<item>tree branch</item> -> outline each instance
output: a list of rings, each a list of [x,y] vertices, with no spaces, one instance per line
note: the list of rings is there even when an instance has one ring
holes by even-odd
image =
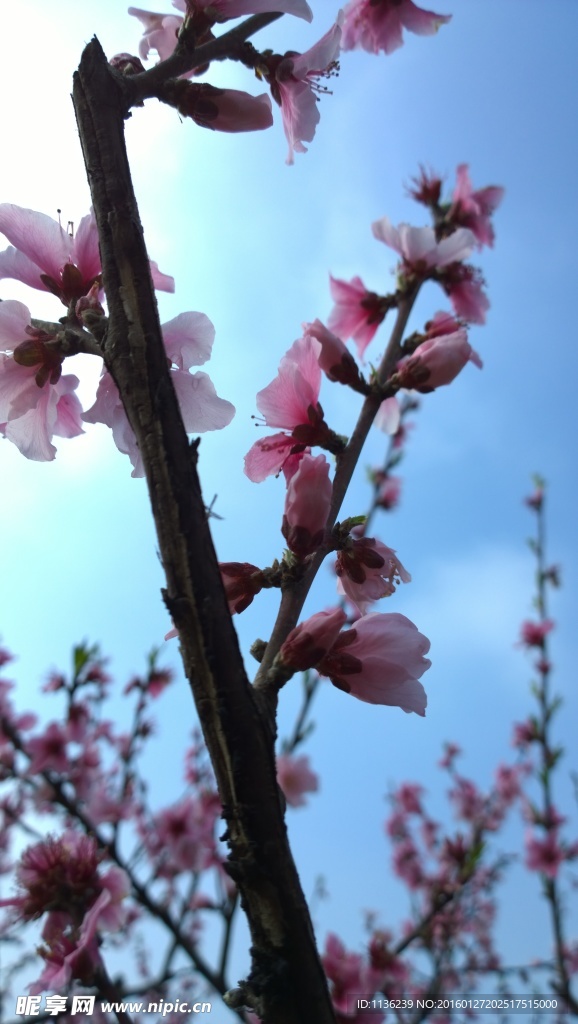
[[[267,1024],[335,1024],[325,977],[316,950],[310,917],[289,848],[275,773],[274,734],[260,713],[246,675],[219,572],[196,468],[197,448],[188,444],[167,364],[144,240],[124,143],[123,118],[126,108],[123,86],[109,67],[99,42],[95,38],[87,45],[74,78],[73,99],[99,233],[104,284],[109,308],[109,328],[103,343],[103,356],[117,386],[141,451],[167,586],[164,599],[180,634],[181,653],[218,783],[230,851],[228,869],[239,889],[252,934],[252,968],[249,978],[231,998],[231,1005],[252,1005]]]

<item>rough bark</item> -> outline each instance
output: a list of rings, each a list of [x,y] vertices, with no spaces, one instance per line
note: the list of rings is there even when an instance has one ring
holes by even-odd
[[[184,431],[166,359],[141,224],[132,185],[124,138],[124,119],[128,113],[122,78],[110,69],[98,40],[93,39],[85,50],[74,78],[73,99],[99,233],[104,283],[109,311],[108,329],[102,340],[102,355],[116,383],[142,455],[166,581],[165,602],[179,631],[183,661],[219,786],[230,851],[229,870],[240,891],[252,935],[252,970],[237,993],[238,1001],[252,1005],[267,1024],[333,1024],[335,1020],[306,905],[288,843],[275,772],[273,727],[263,714],[247,678],[220,577],[197,472],[198,445],[190,445]]]

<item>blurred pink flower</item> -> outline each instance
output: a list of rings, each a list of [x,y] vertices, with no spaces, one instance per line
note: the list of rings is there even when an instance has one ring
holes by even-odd
[[[543,647],[546,635],[554,628],[554,620],[546,619],[540,622],[524,621],[521,627],[521,644],[527,647]]]
[[[205,372],[189,373],[190,366],[203,364],[209,359],[214,339],[214,327],[204,313],[185,312],[161,326],[167,355],[171,363],[171,374],[186,432],[193,433],[221,429],[230,423],[235,413],[234,406],[226,400],[219,398],[209,376]],[[82,417],[86,422],[103,423],[112,429],[114,441],[120,451],[129,455],[133,468],[132,477],[144,476],[142,461],[134,433],[124,410],[117,388],[109,372],[104,370],[99,383],[95,403]]]
[[[334,278],[330,274],[330,291],[335,304],[329,316],[328,327],[344,341],[351,337],[356,342],[359,359],[363,359],[364,353],[385,317],[387,311],[377,294],[366,289],[360,277],[356,276],[349,282]]]
[[[315,457],[309,454],[304,454],[296,471],[288,482],[282,526],[282,532],[290,550],[300,558],[304,558],[318,548],[323,539],[325,526],[331,505],[332,485],[329,476],[329,464],[323,454]]]
[[[550,830],[544,839],[539,839],[530,833],[526,837],[526,858],[525,862],[528,869],[537,871],[552,879],[556,877],[560,866],[566,858],[565,853],[559,841],[557,830]]]
[[[13,246],[0,253],[0,278],[13,278],[37,289],[49,291],[58,296],[65,305],[87,294],[94,283],[100,279],[101,266],[96,222],[92,211],[81,220],[74,236],[68,234],[59,223],[44,214],[10,204],[0,204],[0,230]],[[174,279],[160,272],[156,263],[150,261],[151,273],[155,289],[174,292]]]
[[[375,481],[377,486],[377,492],[375,498],[375,505],[386,510],[390,510],[396,506],[399,502],[402,488],[402,482],[401,478],[388,474],[384,474],[383,478],[379,478]]]
[[[450,264],[438,272],[436,278],[439,282],[450,299],[457,315],[468,322],[480,324],[484,324],[490,303],[483,289],[484,281],[479,271],[470,265],[459,262]],[[468,229],[458,229],[459,231]]]
[[[66,773],[69,766],[67,753],[68,733],[60,724],[53,722],[48,725],[41,736],[30,737],[26,745],[26,751],[31,759],[28,772],[31,775],[48,770],[62,773]]]
[[[398,613],[383,614],[372,613],[359,619],[353,629],[341,633],[330,652],[316,667],[320,673],[329,677],[335,686],[368,703],[401,707],[406,713],[415,712],[424,717],[427,700],[425,692],[418,679],[432,664],[425,656],[430,647],[430,642],[409,619]]]
[[[317,84],[320,78],[329,77],[334,73],[340,48],[342,12],[340,12],[336,23],[316,44],[303,54],[289,52],[276,62],[270,78],[272,96],[281,107],[284,130],[289,144],[289,149],[286,164],[294,164],[294,152],[303,153],[307,151],[302,142],[312,142],[320,117],[316,94],[326,92],[326,88]]]
[[[381,50],[389,55],[403,44],[402,28],[420,35],[434,35],[440,26],[451,20],[451,15],[438,15],[420,8],[410,0],[351,0],[344,9],[345,19],[343,31],[343,50],[362,48],[368,52],[376,54]]]
[[[295,757],[288,754],[279,754],[276,759],[277,769],[277,780],[289,806],[296,807],[304,806],[306,802],[305,793],[316,792],[319,788],[319,779],[316,773],[311,770],[308,756]]]
[[[467,164],[461,164],[457,167],[456,178],[456,185],[452,197],[452,204],[447,218],[455,225],[469,228],[476,237],[480,248],[484,245],[493,246],[495,235],[493,226],[491,222],[491,216],[500,204],[504,194],[504,188],[493,186],[478,190],[473,189],[469,175]]]

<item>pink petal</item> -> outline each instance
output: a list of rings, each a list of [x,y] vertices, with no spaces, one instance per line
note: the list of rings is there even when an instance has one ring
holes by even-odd
[[[227,18],[235,18],[248,14],[267,13],[275,11],[291,14],[311,22],[313,18],[312,12],[305,0],[216,0],[210,5],[215,7]]]
[[[41,290],[48,290],[47,286],[40,279],[41,270],[39,266],[17,249],[13,247],[9,247],[0,254],[0,279],[9,278],[17,280],[31,287]]]
[[[268,476],[279,474],[285,462],[289,458],[291,450],[295,445],[293,439],[285,433],[278,433],[260,439],[251,447],[244,460],[244,471],[248,478],[256,483],[264,481]]]
[[[384,215],[380,220],[373,222],[371,226],[374,237],[378,240],[382,241],[391,248],[393,248],[399,255],[403,255],[402,251],[400,234],[397,228],[394,227],[388,218]]]
[[[215,328],[209,319],[204,313],[196,312],[186,312],[180,314],[167,323],[163,324],[161,328],[166,351],[172,363],[182,370],[187,370],[193,366],[202,365],[210,358],[215,335]]]
[[[86,282],[90,281],[101,273],[101,265],[97,225],[92,211],[82,218],[74,237],[74,246],[73,261],[77,266]]]
[[[175,289],[174,277],[161,273],[155,261],[149,259],[149,262],[153,284],[155,289],[171,293],[173,293]]]
[[[0,303],[0,347],[2,351],[11,351],[22,342],[29,339],[26,329],[30,324],[31,315],[27,306],[17,300],[5,300]]]
[[[235,413],[235,407],[228,401],[218,397],[210,377],[202,371],[192,374],[187,371],[173,370],[172,377],[186,431],[190,433],[204,432],[210,430],[222,429],[230,423]]]
[[[10,204],[0,204],[0,231],[5,234],[11,244],[21,251],[43,271],[58,281],[63,264],[69,261],[73,245],[72,240],[57,222],[44,214]]]
[[[452,15],[439,15],[429,11],[419,8],[410,0],[404,0],[399,10],[399,16],[401,21],[405,28],[419,35],[432,35],[436,33],[441,25],[448,23],[451,19]]]

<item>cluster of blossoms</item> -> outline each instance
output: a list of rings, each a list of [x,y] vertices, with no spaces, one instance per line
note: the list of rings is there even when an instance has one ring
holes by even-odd
[[[351,0],[339,14],[336,22],[320,40],[304,53],[291,51],[281,54],[247,48],[243,59],[259,78],[268,83],[272,97],[281,109],[283,127],[289,146],[287,164],[293,163],[295,153],[306,153],[305,142],[312,142],[319,119],[318,96],[329,90],[320,81],[337,73],[339,52],[361,47],[372,54],[381,51],[389,54],[402,45],[402,28],[423,35],[430,35],[451,18],[418,8],[411,0]],[[163,62],[175,53],[187,32],[193,31],[196,45],[214,40],[213,28],[229,20],[250,14],[281,12],[312,21],[312,11],[304,0],[173,0],[173,6],[180,14],[164,14],[131,7],[128,12],[140,20],[145,30],[139,48],[140,58],[121,53],[110,62],[125,74],[134,74],[144,70],[140,60],[147,60],[151,51],[155,51]],[[220,89],[206,83],[191,83],[187,78],[208,70],[206,64],[196,70],[184,71],[180,80],[168,83],[159,97],[203,127],[226,132],[253,131],[270,127],[273,122],[270,98],[265,94],[256,97],[240,90]]]
[[[141,914],[135,901],[148,885],[148,911],[154,918],[156,906],[161,920],[173,921],[183,941],[198,942],[208,912],[226,914],[235,903],[235,888],[224,868],[224,852],[217,838],[222,810],[204,746],[197,731],[185,755],[185,794],[175,802],[153,809],[142,773],[141,759],[155,730],[149,707],[172,684],[172,672],[159,667],[153,653],[145,676],[132,678],[124,692],[136,698],[130,730],[122,732],[102,714],[112,681],[96,648],[75,648],[72,678],[52,672],[43,690],[65,701],[64,715],[41,726],[35,714],[18,714],[11,700],[12,683],[0,679],[0,780],[10,787],[0,800],[0,874],[15,873],[17,895],[0,901],[5,913],[0,925],[0,934],[14,933],[19,926],[42,921],[40,956],[45,966],[30,988],[30,993],[100,988],[105,982],[104,941],[135,939]],[[318,789],[318,777],[310,770],[308,758],[279,755],[278,779],[289,806],[302,807],[307,793]],[[10,856],[12,849],[25,835],[28,815],[58,817],[59,809],[65,828],[27,847],[15,866]],[[194,877],[194,898],[183,904],[183,884]],[[152,970],[147,966],[143,975],[154,989]],[[8,663],[12,656],[0,649],[0,664]]]
[[[0,431],[29,459],[48,462],[56,457],[52,437],[73,437],[83,433],[83,422],[102,423],[111,428],[116,446],[131,459],[134,477],[144,475],[138,446],[110,373],[104,367],[95,402],[85,413],[75,392],[80,380],[73,374],[61,375],[65,356],[99,351],[88,327],[91,317],[104,320],[102,277],[96,223],[92,213],[82,219],[74,236],[67,233],[60,224],[45,215],[8,204],[0,204],[0,230],[13,245],[0,254],[0,278],[12,278],[57,296],[68,310],[64,321],[52,324],[32,320],[29,308],[21,302],[9,300],[0,303]],[[190,368],[205,363],[210,357],[215,334],[213,326],[204,313],[182,313],[162,327],[164,343],[186,431],[195,433],[227,427],[236,411],[231,403],[218,397],[209,375],[203,372],[190,373]],[[174,279],[160,272],[156,263],[150,261],[151,277],[156,289],[174,292]]]
[[[312,558],[337,550],[338,591],[354,607],[354,629],[341,631],[348,618],[342,608],[315,613],[285,638],[275,662],[282,673],[315,669],[341,689],[371,703],[391,704],[424,716],[427,698],[419,679],[431,662],[426,658],[430,643],[404,615],[371,613],[372,603],[395,592],[396,584],[412,579],[394,551],[375,537],[366,536],[361,517],[335,526],[334,487],[326,454],[313,455],[316,446],[335,456],[338,471],[349,444],[328,426],[319,399],[323,376],[377,402],[375,419],[401,444],[403,438],[402,413],[416,406],[413,398],[400,403],[395,395],[401,391],[425,393],[452,382],[469,360],[481,368],[481,360],[469,343],[464,318],[482,323],[487,302],[475,273],[463,263],[476,246],[494,242],[490,217],[501,197],[501,189],[474,190],[464,164],[458,168],[458,182],[451,202],[441,204],[441,180],[422,171],[413,196],[430,207],[435,226],[415,229],[405,224],[396,230],[385,217],[373,225],[374,236],[392,246],[401,256],[395,293],[383,296],[367,292],[358,277],[349,283],[330,278],[335,303],[327,327],[319,320],[303,324],[303,333],[283,356],[275,379],[257,394],[256,403],[265,425],[278,431],[257,440],[245,457],[245,474],[256,483],[283,472],[286,488],[281,530],[289,549],[280,566],[266,570],[247,562],[222,563],[221,569],[231,613],[244,611],[263,587],[285,585],[297,567],[305,571]],[[375,371],[367,380],[344,342],[353,337],[360,360],[386,314],[430,278],[443,285],[462,320],[447,312],[437,312],[422,333],[414,332],[399,348],[399,359],[382,383]],[[392,506],[397,498],[395,479],[386,474],[376,485],[375,505]]]

